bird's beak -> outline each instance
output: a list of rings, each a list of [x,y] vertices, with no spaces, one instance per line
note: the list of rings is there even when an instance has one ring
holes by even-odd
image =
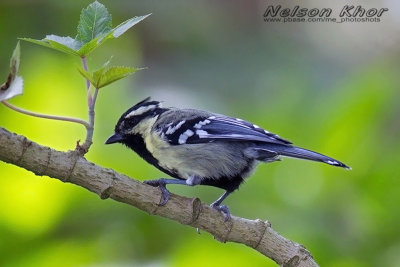
[[[105,144],[111,144],[115,143],[120,142],[123,140],[124,140],[124,136],[118,133],[116,133],[112,135],[106,140]]]

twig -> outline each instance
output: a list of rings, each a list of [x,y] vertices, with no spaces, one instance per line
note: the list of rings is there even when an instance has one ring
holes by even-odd
[[[210,233],[218,240],[225,242],[235,242],[244,244],[260,252],[282,266],[318,266],[309,252],[303,246],[285,238],[272,229],[270,223],[259,220],[251,220],[233,216],[228,222],[224,222],[224,216],[214,209],[203,203],[197,198],[192,199],[172,194],[166,206],[158,206],[160,195],[159,190],[111,170],[103,168],[88,161],[80,155],[77,151],[63,152],[39,145],[22,136],[11,133],[0,127],[0,160],[26,169],[38,175],[44,175],[81,186],[98,195],[103,199],[110,198],[136,207],[151,214],[155,214]]]
[[[85,121],[77,118],[75,118],[60,116],[50,115],[38,113],[26,110],[13,105],[10,103],[6,101],[4,101],[0,102],[9,108],[20,113],[21,113],[32,116],[42,118],[56,120],[71,122],[82,124],[84,126],[88,129],[89,128],[89,124]]]

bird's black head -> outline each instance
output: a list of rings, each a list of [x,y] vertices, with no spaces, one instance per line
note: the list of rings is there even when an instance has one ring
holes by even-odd
[[[115,127],[114,134],[107,139],[106,144],[118,143],[117,142],[126,144],[130,137],[142,135],[153,125],[154,121],[152,121],[153,117],[154,119],[159,115],[166,110],[161,107],[161,103],[157,101],[151,101],[150,96],[127,110],[126,112],[122,114]]]

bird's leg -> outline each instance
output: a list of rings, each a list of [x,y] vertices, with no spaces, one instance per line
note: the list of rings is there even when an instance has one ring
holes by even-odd
[[[226,197],[231,193],[233,192],[228,190],[214,202],[211,204],[209,205],[213,208],[223,213],[224,217],[225,217],[225,221],[228,221],[231,217],[229,209],[226,205],[221,205],[221,204]]]
[[[157,205],[161,206],[164,206],[168,201],[170,196],[170,192],[167,190],[166,185],[169,184],[179,184],[193,186],[199,184],[202,180],[196,176],[193,176],[186,180],[174,179],[170,179],[162,178],[155,180],[149,180],[142,182],[149,185],[150,185],[154,187],[159,187],[161,192],[161,199],[159,204]]]
[[[161,192],[161,199],[159,204],[157,205],[161,206],[165,205],[168,201],[170,196],[170,192],[167,190],[166,185],[169,184],[186,184],[186,181],[184,180],[170,179],[163,178],[159,178],[161,179],[153,180],[148,180],[143,182],[154,187],[159,187]]]

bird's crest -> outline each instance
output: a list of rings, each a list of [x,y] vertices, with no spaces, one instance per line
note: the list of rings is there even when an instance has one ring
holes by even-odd
[[[151,99],[152,98],[148,97],[147,98],[141,101],[135,105],[125,112],[126,113],[122,116],[124,119],[128,119],[131,118],[135,116],[139,116],[144,114],[150,111],[157,110],[155,109],[161,108],[161,102],[157,101],[151,101]]]

